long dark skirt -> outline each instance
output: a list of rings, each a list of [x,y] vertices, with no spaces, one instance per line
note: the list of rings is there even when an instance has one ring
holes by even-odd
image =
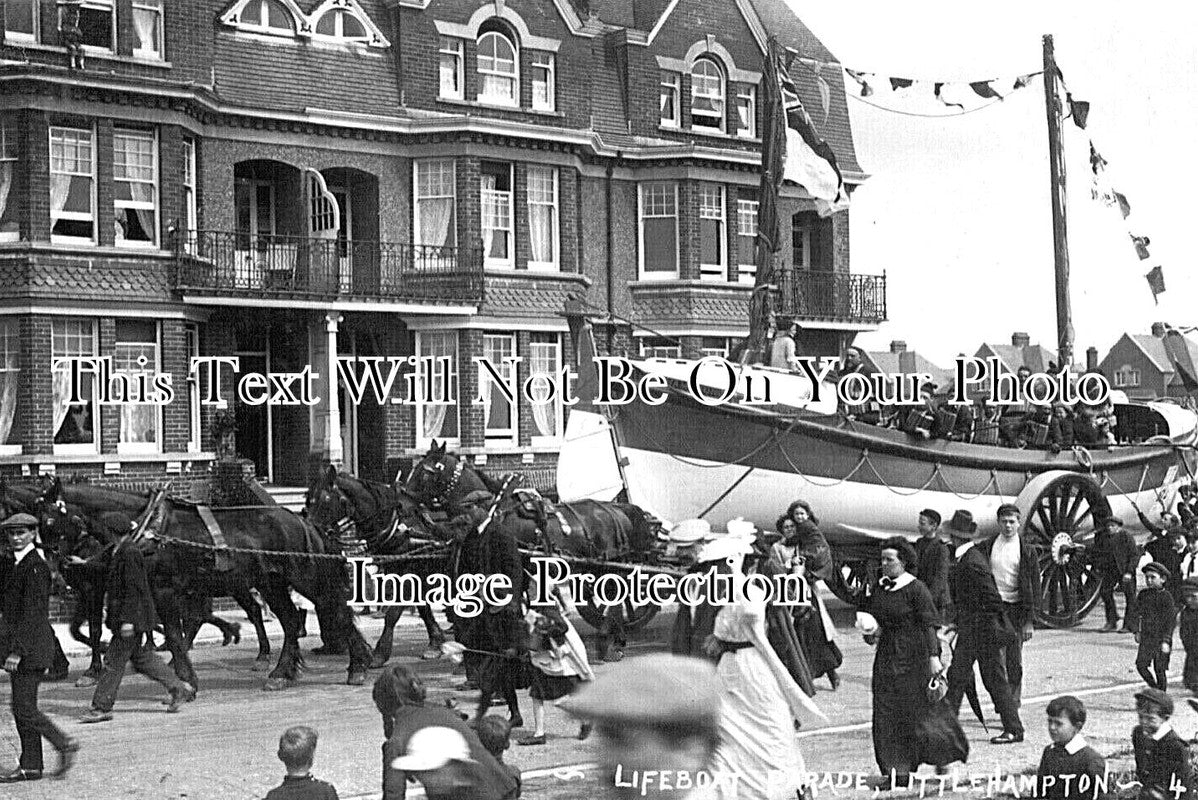
[[[896,675],[874,676],[872,687],[873,702],[872,733],[876,761],[882,774],[887,775],[893,769],[900,777],[918,769],[922,747],[917,721],[927,716],[930,711],[926,693],[926,674],[922,669]]]
[[[794,625],[796,634],[802,647],[812,679],[816,679],[840,667],[843,661],[843,656],[836,643],[828,640],[824,624],[817,607],[796,607]]]

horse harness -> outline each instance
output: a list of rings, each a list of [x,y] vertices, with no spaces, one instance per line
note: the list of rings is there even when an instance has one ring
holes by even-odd
[[[457,488],[463,475],[465,465],[463,459],[458,459],[450,476],[438,492],[429,499],[429,505],[436,510],[443,507]],[[424,464],[419,468],[426,472],[435,475],[441,480],[445,467],[444,462],[437,461],[435,466]]]

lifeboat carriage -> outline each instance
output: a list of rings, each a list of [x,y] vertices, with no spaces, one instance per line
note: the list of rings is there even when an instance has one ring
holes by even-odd
[[[728,384],[723,366],[696,368],[697,361],[671,359],[631,360],[634,383],[649,375],[662,376],[664,402],[654,406],[639,399],[624,404],[599,406],[603,415],[574,410],[559,465],[559,491],[564,500],[599,496],[626,485],[629,501],[670,522],[702,516],[717,528],[740,516],[769,531],[789,501],[801,497],[813,503],[840,569],[830,589],[846,602],[877,573],[879,542],[895,534],[914,539],[918,511],[932,507],[948,518],[956,508],[971,511],[983,535],[996,532],[995,509],[1013,501],[1022,511],[1024,537],[1038,548],[1043,583],[1038,622],[1053,627],[1073,627],[1096,605],[1102,582],[1084,553],[1093,536],[1095,519],[1113,512],[1142,540],[1146,534],[1136,511],[1153,520],[1174,504],[1178,487],[1194,479],[1196,416],[1174,404],[1115,402],[1117,445],[1058,451],[917,438],[901,431],[858,422],[837,413],[835,386],[824,382],[816,402],[807,378],[771,368],[735,366],[737,394],[724,402],[707,404],[695,399],[695,388],[708,398],[717,398]],[[747,380],[760,387],[768,375],[772,404],[746,404],[742,394]]]

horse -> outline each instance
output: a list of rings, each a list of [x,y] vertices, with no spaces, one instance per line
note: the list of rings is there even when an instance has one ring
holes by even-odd
[[[191,595],[219,596],[227,592],[232,579],[259,590],[279,620],[284,632],[284,643],[275,667],[263,687],[268,690],[281,689],[295,682],[302,659],[297,642],[302,618],[289,597],[292,588],[313,602],[334,636],[343,638],[349,649],[348,685],[363,685],[371,653],[347,606],[348,594],[342,560],[328,557],[321,538],[303,518],[281,507],[209,509],[224,544],[236,551],[220,551],[197,505],[162,496],[146,521],[155,549],[150,559],[151,587],[177,675],[197,687],[195,672],[183,643],[181,599]],[[122,494],[85,484],[64,485],[55,479],[43,494],[42,507],[52,544],[61,552],[75,548],[84,530],[96,530],[95,517],[105,511],[121,510]],[[68,513],[67,504],[79,510],[77,514]]]
[[[330,464],[326,470],[318,475],[307,492],[305,508],[309,519],[332,546],[344,551],[349,547],[357,547],[372,555],[398,555],[413,550],[408,535],[413,530],[426,539],[434,538],[433,522],[408,494],[387,484],[364,480],[339,471]],[[371,668],[383,667],[392,655],[394,629],[406,606],[386,606],[383,630],[374,648]],[[416,606],[428,636],[428,646],[420,656],[427,660],[439,657],[446,637],[428,606]],[[435,559],[424,558],[405,563],[400,562],[384,568],[388,572],[412,572],[422,577],[444,567],[446,562]]]
[[[482,490],[496,496],[491,525],[497,525],[513,534],[522,547],[593,561],[642,561],[654,548],[656,537],[655,522],[640,508],[632,504],[589,500],[552,504],[531,487],[521,486],[519,480],[497,481],[449,452],[445,445],[434,442],[428,453],[413,467],[404,487],[413,498],[428,506],[451,508],[471,491]],[[621,659],[625,629],[643,626],[658,610],[653,606],[630,608],[580,603],[579,610],[598,631],[600,658],[616,661]],[[594,568],[582,567],[579,572],[595,572]]]

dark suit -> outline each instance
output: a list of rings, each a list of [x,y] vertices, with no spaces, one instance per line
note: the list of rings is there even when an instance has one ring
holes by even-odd
[[[1002,721],[1004,731],[1023,734],[1023,727],[1008,684],[1001,649],[1012,642],[1014,632],[1008,626],[1004,629],[1003,604],[985,555],[975,546],[970,546],[950,569],[948,580],[953,603],[958,635],[948,675],[948,689],[946,702],[957,713],[966,688],[973,680],[973,664],[977,661],[983,682],[993,701]]]
[[[1039,603],[1041,590],[1037,548],[1020,536],[1019,548],[1020,560],[1017,578],[1018,584],[1018,600],[1012,603],[1003,601],[1003,610],[1011,626],[1019,635],[1015,642],[1004,648],[1004,662],[1011,694],[1017,707],[1021,705],[1023,628],[1034,621],[1034,615]],[[977,545],[989,562],[997,535]]]
[[[1132,741],[1138,779],[1142,785],[1140,798],[1173,798],[1179,796],[1173,792],[1176,785],[1192,788],[1194,777],[1191,772],[1187,745],[1175,731],[1171,730],[1158,741],[1145,733],[1140,725],[1133,728]]]
[[[933,537],[922,537],[913,543],[918,557],[915,575],[929,590],[937,610],[943,619],[947,619],[951,601],[948,585],[948,574],[951,563],[951,548],[937,536]]]
[[[50,569],[34,547],[16,564],[8,557],[8,579],[4,588],[0,629],[0,654],[4,659],[13,654],[21,656],[19,666],[11,676],[11,708],[21,745],[20,769],[43,770],[42,738],[48,739],[59,751],[66,747],[69,740],[38,708],[38,688],[46,669],[52,665],[55,655],[55,637],[49,619]]]
[[[1116,587],[1120,588],[1125,598],[1124,628],[1134,630],[1136,626],[1136,582],[1135,571],[1139,557],[1139,550],[1130,533],[1121,527],[1112,535],[1103,528],[1099,529],[1090,548],[1090,558],[1095,568],[1104,578],[1101,593],[1108,625],[1112,625],[1119,620],[1114,595]]]

